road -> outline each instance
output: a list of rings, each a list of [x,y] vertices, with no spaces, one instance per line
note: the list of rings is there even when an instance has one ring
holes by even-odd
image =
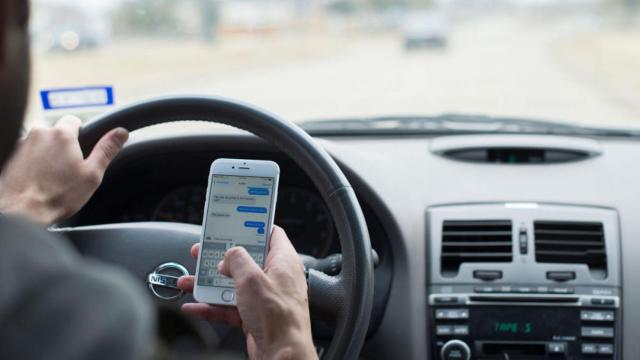
[[[544,22],[505,15],[455,22],[450,37],[450,46],[443,50],[429,49],[406,52],[398,35],[354,36],[340,41],[349,44],[331,52],[263,64],[259,62],[237,67],[225,72],[214,72],[193,67],[187,72],[168,73],[161,77],[126,83],[119,87],[121,96],[125,101],[141,99],[153,95],[184,93],[212,94],[241,99],[260,106],[295,121],[308,119],[409,114],[465,113],[523,117],[606,125],[640,125],[640,95],[629,94],[623,101],[610,93],[561,58],[554,49],[576,30],[564,23]]]

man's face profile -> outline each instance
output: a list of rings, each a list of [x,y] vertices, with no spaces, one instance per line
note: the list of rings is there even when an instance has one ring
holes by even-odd
[[[0,0],[0,7],[0,133],[0,167],[5,163],[13,148],[21,128],[26,107],[29,83],[30,62],[29,47],[28,20],[29,7],[28,0]]]

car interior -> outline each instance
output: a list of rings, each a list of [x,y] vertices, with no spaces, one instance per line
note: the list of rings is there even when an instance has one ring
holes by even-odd
[[[50,230],[68,236],[80,252],[127,269],[161,308],[179,309],[180,304],[194,301],[190,294],[183,294],[174,285],[150,282],[151,275],[180,276],[175,267],[162,264],[180,264],[192,275],[196,265],[189,255],[189,247],[200,240],[209,166],[218,158],[274,160],[280,167],[281,174],[275,222],[286,230],[307,270],[314,341],[321,358],[482,360],[545,359],[638,359],[640,345],[635,339],[640,330],[640,293],[635,276],[640,269],[640,170],[639,127],[544,121],[528,116],[439,114],[426,116],[377,114],[373,117],[291,121],[275,109],[259,107],[202,92],[192,96],[174,95],[120,105],[86,121],[79,138],[86,153],[107,130],[120,125],[134,132],[126,146],[110,166],[98,191],[80,212]],[[243,330],[209,323],[206,327],[218,338],[217,350],[245,355]],[[443,51],[457,40],[438,30],[438,40],[411,41],[411,53],[422,43],[438,43],[436,51]],[[231,126],[206,126],[201,121]],[[157,127],[167,131],[147,131]]]
[[[623,136],[576,136],[545,134],[478,134],[405,136],[382,133],[374,136],[321,132],[312,139],[330,154],[352,185],[365,218],[372,246],[379,258],[375,265],[373,303],[362,358],[476,358],[480,359],[517,358],[580,358],[587,350],[607,359],[623,355],[622,333],[632,333],[638,324],[631,309],[623,314],[623,305],[637,302],[633,281],[634,263],[637,249],[631,240],[637,230],[632,218],[636,209],[634,177],[628,170],[634,166],[637,143]],[[191,224],[191,236],[181,240],[183,252],[141,250],[156,263],[179,261],[193,273],[194,261],[189,261],[187,249],[199,236],[209,163],[220,157],[270,159],[280,164],[282,175],[275,222],[285,226],[298,252],[320,260],[341,253],[338,231],[320,191],[290,155],[269,142],[239,130],[144,136],[131,141],[110,168],[101,187],[85,208],[61,228],[72,227],[69,233],[106,224],[161,222]],[[75,243],[104,258],[138,263],[138,259],[121,259],[116,255],[129,239],[94,245],[83,239]],[[314,316],[314,335],[319,348],[330,343],[333,333],[331,322],[320,313]],[[223,348],[237,346],[238,330],[220,329]],[[151,239],[157,250],[163,248],[163,240],[180,232]],[[151,268],[136,270],[142,287]],[[173,304],[192,300],[188,294]],[[336,275],[340,270],[326,268],[326,273]]]

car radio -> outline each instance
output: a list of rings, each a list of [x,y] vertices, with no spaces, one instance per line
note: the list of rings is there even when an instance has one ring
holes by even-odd
[[[520,360],[559,359],[612,360],[621,358],[621,300],[618,221],[616,212],[611,209],[524,203],[494,203],[432,207],[427,212],[429,235],[428,257],[431,261],[428,277],[428,342],[432,359],[453,360]]]
[[[429,298],[430,309],[429,316],[432,355],[432,359],[457,360],[566,359],[613,359],[619,345],[616,335],[619,331],[619,298],[616,293],[605,296],[593,296],[589,289],[553,288],[547,286],[529,287],[515,287],[503,285],[498,287],[485,286],[472,288],[467,286],[456,287],[455,292],[450,286],[446,294],[438,294],[442,287],[431,288],[432,294]],[[556,295],[556,291],[570,293],[565,295]]]

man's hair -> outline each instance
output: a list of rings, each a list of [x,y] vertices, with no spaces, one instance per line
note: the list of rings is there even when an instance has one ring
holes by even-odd
[[[2,167],[12,152],[21,129],[27,102],[29,83],[30,64],[28,27],[29,9],[29,0],[0,0],[0,168]]]

